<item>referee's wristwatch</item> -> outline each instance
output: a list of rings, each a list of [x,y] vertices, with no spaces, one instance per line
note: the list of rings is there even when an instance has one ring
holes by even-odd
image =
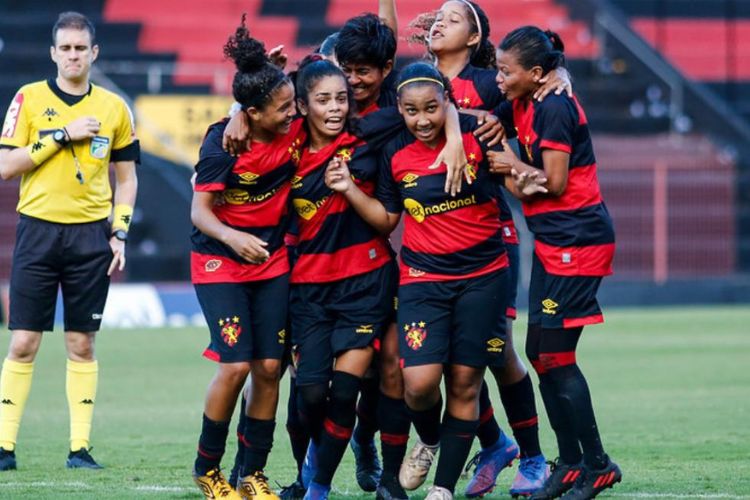
[[[128,232],[124,230],[120,229],[113,231],[112,236],[118,240],[125,242],[128,238]]]
[[[63,129],[58,129],[54,131],[52,136],[55,142],[57,142],[60,146],[64,146],[68,144],[69,140],[69,139],[66,133]]]

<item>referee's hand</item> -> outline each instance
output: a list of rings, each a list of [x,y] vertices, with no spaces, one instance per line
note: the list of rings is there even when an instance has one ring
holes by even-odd
[[[118,239],[112,236],[109,241],[110,246],[113,254],[113,258],[108,270],[107,275],[111,276],[115,269],[123,271],[126,262],[125,255],[125,242]]]
[[[70,140],[75,141],[94,137],[100,131],[101,124],[97,118],[92,116],[83,116],[67,124],[64,128]]]

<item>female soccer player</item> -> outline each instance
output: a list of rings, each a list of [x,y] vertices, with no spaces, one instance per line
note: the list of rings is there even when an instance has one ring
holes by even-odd
[[[362,189],[373,192],[378,159],[361,140],[347,131],[354,110],[350,107],[350,91],[344,74],[332,62],[320,60],[302,66],[297,75],[298,105],[309,132],[309,141],[302,151],[299,168],[292,184],[292,199],[299,229],[296,261],[291,275],[292,288],[290,306],[293,341],[296,348],[297,377],[296,382],[302,403],[301,409],[312,435],[308,461],[310,472],[302,477],[308,490],[305,498],[327,498],[334,473],[349,442],[355,422],[355,405],[363,376],[372,359],[375,343],[388,323],[392,313],[396,282],[392,253],[387,241],[365,222],[349,205],[343,196],[330,190],[323,181],[326,166],[333,157],[344,157],[353,165],[352,172]]]
[[[526,353],[539,376],[541,394],[558,443],[559,458],[543,488],[531,497],[535,499],[556,498],[570,489],[563,499],[590,499],[622,479],[620,469],[604,452],[597,427],[587,383],[576,362],[576,349],[583,327],[604,321],[595,296],[602,278],[610,274],[615,240],[612,222],[602,199],[596,173],[596,164],[585,114],[577,100],[566,95],[550,95],[542,103],[533,99],[542,78],[564,62],[563,43],[556,34],[528,26],[509,32],[498,49],[498,82],[507,100],[498,110],[502,121],[512,125],[508,130],[517,130],[521,153],[519,159],[509,150],[491,155],[494,170],[541,171],[546,177],[549,194],[524,197],[523,205],[527,223],[536,240],[529,299],[530,308]]]
[[[195,481],[207,498],[243,498],[274,499],[278,498],[269,488],[263,472],[272,443],[278,395],[281,361],[287,340],[285,331],[289,282],[289,263],[283,240],[289,220],[289,199],[296,162],[295,148],[304,138],[301,120],[293,121],[295,110],[293,86],[281,70],[268,62],[263,44],[250,37],[243,21],[224,48],[225,55],[235,62],[237,69],[233,82],[233,95],[249,119],[254,143],[250,151],[236,158],[226,153],[221,148],[224,123],[211,125],[201,148],[191,212],[193,224],[191,263],[193,284],[211,333],[211,342],[204,355],[218,363],[218,370],[208,389],[194,473]],[[246,443],[237,493],[218,469],[224,452],[231,414],[250,369],[253,373],[242,440]],[[215,193],[222,193],[224,204],[214,204]]]
[[[472,479],[467,485],[465,493],[469,497],[481,496],[492,490],[501,471],[510,465],[520,452],[521,463],[510,489],[511,495],[529,495],[541,487],[547,476],[547,466],[539,444],[537,415],[532,384],[526,368],[514,348],[512,340],[512,323],[508,323],[509,342],[506,348],[506,366],[501,370],[491,368],[500,390],[501,400],[518,445],[502,432],[495,419],[487,385],[483,385],[480,397],[480,424],[478,436],[482,448],[470,462],[476,465]],[[490,41],[490,23],[485,13],[477,3],[467,0],[452,0],[444,3],[434,16],[424,16],[420,21],[425,30],[425,40],[439,70],[450,78],[454,95],[463,112],[477,114],[490,121],[498,119],[489,114],[505,99],[496,84],[495,48]],[[507,315],[512,319],[516,318],[515,299],[520,262],[518,238],[509,206],[500,191],[498,199],[503,230],[503,240],[509,253],[511,273],[511,298]],[[541,100],[553,90],[558,93],[570,88],[569,79],[564,67],[545,75],[538,96]]]
[[[376,200],[352,183],[346,160],[336,159],[329,167],[326,180],[329,186],[344,195],[366,221],[386,235],[395,227],[403,210],[409,214],[404,227],[398,314],[399,344],[407,404],[420,439],[415,452],[432,460],[438,448],[442,448],[434,485],[426,498],[450,498],[478,425],[477,400],[485,366],[504,363],[505,313],[508,291],[508,260],[502,241],[498,209],[494,197],[498,187],[487,171],[486,150],[472,134],[477,119],[468,117],[461,122],[463,144],[469,158],[474,182],[455,199],[444,192],[445,168],[429,169],[446,137],[444,128],[449,101],[449,85],[433,66],[417,62],[401,72],[398,88],[399,109],[409,129],[385,146],[383,156],[387,159],[378,181]],[[446,377],[448,399],[445,417],[440,429],[441,396],[440,390],[444,363],[449,365]]]

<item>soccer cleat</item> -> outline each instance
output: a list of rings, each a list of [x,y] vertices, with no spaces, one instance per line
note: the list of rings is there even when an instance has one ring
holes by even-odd
[[[496,484],[497,477],[503,469],[510,466],[519,453],[519,448],[515,441],[503,433],[494,445],[488,448],[480,450],[471,461],[467,465],[467,470],[471,465],[475,466],[473,476],[467,485],[465,495],[469,498],[480,497],[492,491]]]
[[[300,481],[297,480],[288,486],[282,488],[279,494],[280,500],[301,500],[305,497],[306,490]]]
[[[512,497],[525,496],[531,495],[541,488],[549,476],[549,468],[542,454],[533,457],[521,458],[519,469],[514,479],[509,492]]]
[[[574,483],[578,479],[582,472],[582,464],[565,464],[558,459],[550,465],[550,474],[540,489],[531,495],[530,500],[548,500],[557,498],[573,487]]]
[[[76,468],[99,469],[103,469],[103,467],[97,463],[89,453],[90,449],[82,448],[76,451],[70,451],[66,463],[66,468]]]
[[[622,477],[622,473],[618,465],[612,461],[607,457],[608,464],[603,468],[598,470],[589,469],[584,465],[583,470],[572,489],[562,496],[562,500],[586,500],[594,498],[605,489],[613,487],[615,483],[621,482]]]
[[[300,476],[303,487],[307,489],[315,476],[317,472],[318,467],[317,446],[312,439],[310,440],[305,458],[300,472]]]
[[[330,493],[331,487],[318,484],[313,481],[311,481],[304,497],[304,500],[327,500]]]
[[[239,480],[237,491],[244,500],[279,500],[279,496],[271,490],[268,484],[268,478],[264,475],[262,471],[257,471],[249,475],[243,477]]]
[[[194,481],[198,486],[206,499],[243,500],[243,497],[233,489],[217,466],[207,471],[205,475],[199,476],[194,470],[193,475]]]
[[[362,445],[352,438],[350,444],[351,448],[354,453],[356,465],[356,475],[357,483],[363,491],[370,492],[376,491],[382,473],[382,469],[375,444],[373,439]]]
[[[428,491],[427,495],[425,496],[425,500],[453,500],[453,494],[448,489],[441,487],[436,486],[432,486]]]
[[[402,487],[407,490],[414,490],[423,484],[439,449],[439,445],[430,446],[425,444],[419,438],[416,444],[402,464],[399,473],[399,481]]]
[[[382,476],[376,490],[376,500],[409,500],[409,497],[400,484],[398,478],[394,475],[389,475],[387,476]]]
[[[0,446],[0,471],[16,470],[17,466],[15,454],[14,450],[6,450]]]

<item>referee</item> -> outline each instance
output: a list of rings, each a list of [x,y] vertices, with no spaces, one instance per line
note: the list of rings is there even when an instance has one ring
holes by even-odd
[[[52,31],[51,57],[57,66],[57,77],[23,86],[16,94],[7,113],[0,139],[0,175],[4,181],[22,175],[17,210],[20,214],[11,275],[9,326],[12,340],[0,376],[0,470],[16,469],[15,446],[20,422],[30,389],[35,359],[44,331],[52,331],[58,287],[62,288],[67,366],[66,391],[70,414],[70,451],[66,464],[68,468],[101,468],[89,453],[89,440],[98,379],[98,365],[94,355],[94,340],[100,326],[112,271],[125,267],[125,247],[137,189],[135,162],[140,158],[130,110],[120,97],[90,83],[90,69],[98,54],[94,25],[84,16],[73,11],[61,13]],[[116,186],[113,211],[109,172],[110,163],[114,164]]]

